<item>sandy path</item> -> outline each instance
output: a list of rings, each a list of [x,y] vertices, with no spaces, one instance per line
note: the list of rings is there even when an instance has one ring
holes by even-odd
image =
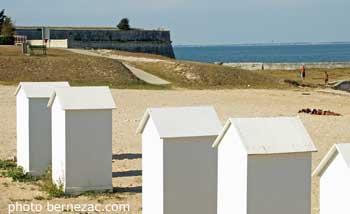
[[[167,85],[171,84],[171,83],[154,75],[153,75],[142,70],[134,67],[125,63],[122,64],[127,67],[137,78],[142,80],[150,84],[155,85]]]
[[[160,62],[164,62],[167,60],[153,59],[140,57],[124,56],[113,54],[109,52],[111,51],[106,50],[102,50],[94,51],[90,50],[74,49],[66,49],[68,50],[75,53],[87,55],[92,56],[102,57],[130,62],[154,62],[152,63]],[[142,80],[147,83],[154,85],[167,85],[171,83],[167,81],[156,76],[127,64],[123,63],[138,79]]]
[[[310,91],[310,95],[302,95],[302,91],[256,90],[187,90],[165,91],[135,90],[111,90],[118,107],[113,113],[113,152],[114,156],[113,167],[114,174],[119,177],[112,178],[115,187],[131,187],[137,190],[141,185],[141,150],[140,137],[134,133],[142,115],[147,107],[191,105],[214,105],[223,124],[229,116],[244,117],[273,116],[296,116],[299,109],[307,107],[320,108],[341,113],[343,117],[299,115],[307,128],[319,151],[313,155],[313,169],[317,165],[328,149],[335,143],[350,142],[349,126],[350,116],[350,103],[349,96]],[[16,142],[16,131],[14,86],[0,86],[0,113],[1,117],[0,128],[0,158],[5,158],[15,154]],[[1,183],[9,183],[8,191],[0,191],[0,213],[5,213],[9,202],[11,197],[13,201],[20,199],[32,199],[35,195],[42,194],[33,187],[26,185],[12,183],[4,178],[0,178],[0,188],[4,189]],[[122,201],[131,203],[133,213],[141,213],[141,193],[127,193],[120,195],[120,199],[102,199],[105,203],[113,201]],[[312,194],[313,198],[312,214],[318,214],[318,180],[314,177]],[[97,203],[101,198],[93,198],[80,197],[71,199],[56,199],[51,202],[80,203],[87,201]]]
[[[91,56],[104,57],[112,59],[121,60],[132,62],[162,62],[166,60],[155,59],[139,57],[127,56],[123,56],[110,53],[110,51],[100,50],[93,50],[75,49],[67,49],[65,50],[73,52],[75,53],[87,55]]]

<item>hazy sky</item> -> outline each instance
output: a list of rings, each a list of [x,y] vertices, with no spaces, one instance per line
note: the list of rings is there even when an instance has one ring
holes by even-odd
[[[350,41],[350,11],[350,0],[122,0],[11,0],[1,0],[0,7],[6,9],[6,13],[14,19],[17,25],[81,26],[115,26],[122,17],[128,17],[133,27],[154,28],[162,27],[171,30],[171,34],[174,44],[225,44],[274,42],[300,42],[304,41],[313,42],[346,41]]]

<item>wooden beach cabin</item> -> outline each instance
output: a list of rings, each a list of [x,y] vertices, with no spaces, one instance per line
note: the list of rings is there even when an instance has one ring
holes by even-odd
[[[16,97],[17,131],[17,165],[23,167],[24,171],[34,175],[40,175],[47,170],[51,162],[51,111],[46,107],[54,87],[69,87],[69,82],[20,82],[15,93]]]
[[[317,150],[299,118],[295,117],[277,117],[275,118],[233,118],[229,119],[212,147],[218,147],[218,214],[291,214],[310,214],[311,210],[311,153]]]
[[[350,143],[346,144],[335,144],[326,155],[315,170],[313,174],[320,177],[320,214],[346,214],[350,213],[349,195],[350,191]]]
[[[108,191],[112,190],[112,110],[116,107],[108,87],[72,87],[70,88],[56,88],[50,99],[48,105],[52,110],[52,174],[53,180],[58,186],[62,186],[66,194],[73,194],[88,191]]]
[[[191,214],[195,213],[206,214],[211,214],[216,213],[217,181],[217,151],[211,148],[211,146],[218,134],[221,128],[221,124],[213,107],[170,107],[166,108],[151,108],[147,109],[136,132],[142,134],[142,168],[143,172],[142,185],[142,200],[143,214]]]

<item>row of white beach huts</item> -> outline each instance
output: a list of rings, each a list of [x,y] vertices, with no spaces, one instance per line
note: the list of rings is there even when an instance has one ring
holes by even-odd
[[[311,182],[312,154],[316,149],[301,120],[297,117],[245,118],[230,118],[222,128],[214,107],[191,107],[147,108],[136,132],[142,134],[142,209],[144,214],[311,214]],[[68,194],[74,194],[86,191],[112,191],[112,110],[116,107],[108,87],[70,87],[67,82],[21,82],[17,90],[17,163],[27,172],[39,176],[52,165],[52,180]],[[321,162],[313,173],[321,177],[320,194],[321,214],[341,214],[350,213],[350,206],[348,202],[350,187],[350,144],[336,144]]]

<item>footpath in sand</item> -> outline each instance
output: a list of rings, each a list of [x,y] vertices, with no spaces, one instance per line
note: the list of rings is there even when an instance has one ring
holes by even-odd
[[[102,57],[119,60],[131,62],[163,62],[167,60],[156,59],[153,59],[141,57],[124,56],[93,51],[89,50],[75,49],[66,49],[75,53],[87,55],[92,56]],[[154,75],[153,75],[142,70],[134,67],[130,65],[123,62],[122,62],[124,66],[130,70],[138,79],[142,80],[147,83],[154,85],[166,85],[171,84],[171,83]]]

